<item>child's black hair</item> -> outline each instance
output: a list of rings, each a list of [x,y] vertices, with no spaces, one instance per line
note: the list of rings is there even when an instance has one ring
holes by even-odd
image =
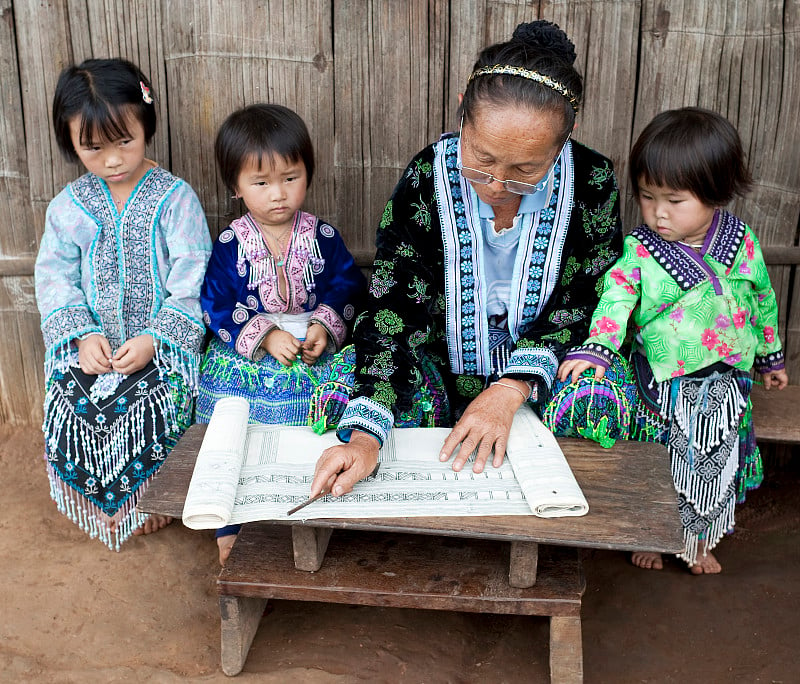
[[[260,165],[264,157],[270,158],[277,156],[292,162],[302,161],[306,168],[307,185],[311,184],[314,171],[314,153],[309,133],[303,119],[293,111],[281,105],[260,103],[247,106],[232,113],[224,120],[216,136],[215,147],[216,159],[223,182],[230,191],[235,193],[239,175],[243,166],[251,157]]]
[[[632,148],[629,169],[630,178],[634,194],[639,197],[639,182],[691,192],[704,204],[711,207],[724,206],[736,196],[746,194],[753,182],[746,163],[741,140],[735,128],[726,118],[715,112],[697,107],[687,107],[659,113],[643,130]]]
[[[52,107],[53,125],[57,142],[64,155],[71,161],[79,161],[71,139],[70,122],[76,116],[81,117],[80,138],[81,144],[88,144],[97,140],[111,141],[131,137],[125,122],[126,117],[132,114],[141,124],[144,130],[145,142],[149,143],[156,131],[156,115],[153,89],[149,80],[135,64],[120,58],[106,59],[89,59],[78,65],[71,65],[62,70],[58,80]]]

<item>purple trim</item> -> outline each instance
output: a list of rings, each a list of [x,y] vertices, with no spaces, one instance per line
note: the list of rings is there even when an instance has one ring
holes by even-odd
[[[236,340],[235,347],[236,351],[243,356],[249,359],[253,359],[263,340],[267,333],[278,326],[263,314],[259,314],[254,317],[243,326]]]
[[[564,360],[578,360],[585,361],[602,366],[606,369],[610,368],[612,361],[612,351],[602,345],[594,343],[589,343],[571,349],[566,354]]]
[[[763,374],[774,371],[783,370],[785,367],[785,356],[783,351],[777,351],[764,356],[756,356],[753,364],[755,369],[758,373]]]
[[[341,349],[346,338],[347,330],[346,325],[340,316],[330,306],[322,304],[316,309],[309,321],[309,325],[312,323],[318,323],[324,327],[335,346],[336,350]]]
[[[693,248],[681,243],[672,243],[679,249],[683,251],[689,258],[696,262],[699,268],[701,268],[712,285],[715,293],[718,296],[722,294],[722,288],[718,278],[714,272],[703,259],[702,254],[696,252]],[[705,250],[705,243],[703,248]]]

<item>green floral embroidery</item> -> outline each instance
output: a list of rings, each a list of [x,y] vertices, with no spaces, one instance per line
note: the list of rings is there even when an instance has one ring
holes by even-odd
[[[419,204],[415,203],[411,203],[411,206],[417,209],[416,213],[411,218],[416,221],[420,227],[430,230],[431,222],[431,216],[429,208],[422,200]]]
[[[375,325],[379,332],[386,335],[392,335],[400,332],[403,328],[403,321],[397,314],[392,311],[387,309],[383,309],[376,314],[375,319]]]
[[[396,369],[395,365],[391,363],[391,353],[388,351],[381,351],[375,358],[372,365],[365,370],[370,375],[377,377],[386,382]]]
[[[417,330],[408,338],[408,342],[411,349],[414,350],[425,343],[427,340],[427,335],[424,331]]]
[[[397,282],[393,277],[394,263],[390,261],[380,260],[376,260],[374,264],[374,271],[370,283],[370,292],[374,297],[378,298],[386,294]]]
[[[606,254],[597,254],[591,258],[587,259],[584,263],[582,268],[585,273],[589,275],[597,275],[604,272],[610,264],[617,260],[609,257],[611,256],[610,250],[606,250]]]
[[[434,308],[434,313],[440,313],[446,310],[446,302],[444,294],[439,294],[437,297]]]
[[[603,205],[596,209],[591,209],[583,205],[582,208],[582,217],[584,230],[587,235],[604,235],[616,227],[616,215],[614,210],[616,206],[618,191],[614,190],[607,201]]]
[[[393,219],[393,201],[390,199],[385,206],[383,214],[379,225],[379,229],[384,229],[392,223]]]
[[[595,290],[599,298],[602,294],[604,289],[604,283],[603,279],[598,279],[595,284]]]
[[[418,160],[415,164],[410,176],[410,180],[413,187],[419,187],[421,176],[429,176],[432,170],[432,165],[428,162],[423,162]]]
[[[555,332],[542,335],[542,340],[549,340],[558,342],[562,344],[566,344],[570,341],[572,337],[572,333],[567,329],[562,329]]]
[[[415,275],[412,279],[412,283],[408,285],[410,292],[409,297],[419,304],[430,299],[430,295],[426,294],[429,284],[425,282]]]
[[[478,396],[485,386],[482,380],[474,376],[459,375],[456,379],[456,387],[459,394],[465,397],[472,398]]]
[[[561,282],[563,286],[569,285],[573,277],[580,269],[579,261],[570,255],[564,268],[564,271]]]
[[[596,187],[600,189],[610,178],[613,178],[613,171],[609,163],[606,161],[603,167],[593,167],[590,180],[589,180],[588,185]]]
[[[400,256],[408,258],[412,258],[417,254],[413,247],[403,242],[397,248],[396,253]]]
[[[373,397],[374,400],[389,408],[390,408],[396,403],[397,395],[389,382],[381,381],[374,385],[375,391]]]

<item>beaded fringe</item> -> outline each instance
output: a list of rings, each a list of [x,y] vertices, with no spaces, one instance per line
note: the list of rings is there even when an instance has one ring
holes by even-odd
[[[189,388],[193,396],[197,396],[199,384],[199,370],[201,358],[200,353],[187,351],[174,347],[166,341],[160,340],[163,344],[155,344],[154,365],[158,368],[160,379],[165,380],[167,375],[174,372],[180,374]]]
[[[152,434],[149,442],[145,432],[148,423],[147,412],[151,412],[149,424],[155,430],[157,411],[164,419],[166,431],[174,435],[179,433],[175,404],[169,387],[166,383],[155,393],[148,396],[146,401],[140,401],[113,422],[105,436],[101,436],[84,421],[74,414],[73,408],[63,396],[54,382],[49,388],[45,396],[43,432],[46,436],[48,452],[55,452],[64,432],[68,448],[67,459],[81,466],[105,486],[117,478],[130,461],[142,453],[148,443],[159,443],[158,434]],[[80,458],[81,453],[84,459],[82,465]]]
[[[96,505],[62,480],[48,462],[47,471],[50,484],[50,493],[60,512],[66,516],[92,538],[97,538],[111,550],[119,552],[121,545],[132,536],[133,532],[143,524],[149,516],[138,512],[135,507],[151,481],[152,477],[145,480],[131,495],[113,517],[116,522],[116,529],[111,529],[111,519]]]
[[[706,518],[715,511],[719,511],[699,535],[703,539],[705,551],[713,549],[722,537],[734,528],[734,512],[736,501],[734,481],[739,468],[739,427],[742,415],[747,406],[747,400],[732,376],[721,376],[715,373],[698,383],[685,380],[661,384],[659,400],[672,403],[672,430],[678,429],[686,439],[686,457],[678,453],[672,435],[670,440],[671,468],[676,491],[686,499],[697,515]],[[714,452],[727,453],[721,471],[711,479],[705,479],[698,474],[698,464],[702,466]],[[698,534],[684,525],[685,551],[678,556],[692,566],[696,561],[698,546]],[[717,409],[708,411],[709,393],[725,384],[724,391],[713,399]]]

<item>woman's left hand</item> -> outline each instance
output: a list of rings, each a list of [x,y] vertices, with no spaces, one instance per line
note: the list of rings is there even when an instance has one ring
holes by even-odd
[[[440,454],[440,461],[447,461],[459,444],[460,448],[452,467],[454,471],[460,471],[472,453],[477,447],[477,453],[472,470],[476,473],[482,472],[491,453],[494,448],[493,466],[499,468],[502,464],[514,415],[530,391],[526,382],[504,378],[502,382],[519,386],[519,393],[509,386],[494,384],[486,389],[472,401],[445,441]]]
[[[113,370],[125,375],[130,375],[142,369],[153,359],[155,352],[153,337],[148,334],[142,334],[128,340],[118,348],[111,360]]]

